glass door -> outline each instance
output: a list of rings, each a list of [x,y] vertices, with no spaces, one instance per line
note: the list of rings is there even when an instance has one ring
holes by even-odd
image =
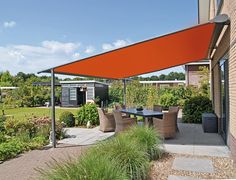
[[[228,108],[228,73],[228,60],[227,58],[223,58],[220,62],[220,66],[221,82],[220,81],[221,85],[221,121],[220,128],[223,139],[227,142],[227,138],[228,124],[228,119],[229,115]]]

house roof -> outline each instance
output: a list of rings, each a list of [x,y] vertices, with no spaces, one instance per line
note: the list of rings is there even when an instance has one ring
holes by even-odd
[[[181,83],[185,84],[187,82],[184,80],[161,80],[157,81],[140,81],[140,83],[145,84],[154,84],[152,83],[157,84],[177,84]]]
[[[44,72],[49,73],[52,69],[54,73],[61,74],[95,77],[113,79],[123,79],[164,69],[192,62],[194,62],[209,58],[217,40],[226,22],[228,22],[228,16],[222,15],[207,23],[198,25],[193,27],[169,34],[133,44],[128,46],[93,56],[48,69],[40,72],[40,73]]]
[[[108,84],[103,82],[92,80],[80,80],[78,81],[60,81],[60,84],[81,84],[85,83],[83,84],[90,83],[96,83],[106,85],[108,86]]]

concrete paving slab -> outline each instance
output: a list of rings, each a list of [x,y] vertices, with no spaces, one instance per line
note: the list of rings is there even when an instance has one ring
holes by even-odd
[[[98,143],[100,141],[102,141],[113,136],[114,134],[114,132],[110,132],[106,133],[100,131],[98,126],[95,128],[90,129],[82,128],[65,128],[66,135],[68,138],[63,139],[58,142],[63,144],[78,145],[90,145]]]
[[[214,168],[211,160],[207,159],[193,158],[177,157],[179,158],[175,158],[172,167],[172,169],[179,170],[189,171],[196,172],[210,173],[214,173]]]
[[[194,155],[204,156],[221,157],[230,157],[230,151],[228,147],[226,146],[209,146],[205,145],[201,146],[200,145],[196,145],[192,148],[194,148]]]
[[[195,178],[188,176],[181,176],[169,175],[168,178],[168,180],[200,180],[202,179]]]

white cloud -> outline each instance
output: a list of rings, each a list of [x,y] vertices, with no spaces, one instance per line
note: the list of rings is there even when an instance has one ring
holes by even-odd
[[[102,49],[105,51],[107,51],[113,49],[113,46],[110,44],[106,43],[102,45]]]
[[[14,28],[12,27],[16,26],[16,22],[14,21],[7,21],[3,23],[3,27],[8,28]]]
[[[80,58],[80,53],[75,53],[72,55],[73,59],[77,59]]]
[[[95,48],[92,46],[87,46],[84,52],[87,54],[91,54],[91,53],[95,52]]]
[[[68,42],[70,43],[64,43],[56,41],[43,41],[42,44],[42,46],[52,51],[53,52],[64,52],[68,54],[76,50],[80,45],[80,43],[74,43]]]
[[[115,42],[111,43],[105,43],[102,45],[102,49],[105,51],[106,51],[122,47],[126,46],[131,43],[130,42],[129,40],[116,40]]]
[[[56,41],[43,41],[40,46],[22,45],[18,45],[0,46],[0,71],[4,71],[8,70],[14,74],[20,71],[28,73],[35,73],[41,70],[66,63],[74,60],[71,58],[76,56],[78,59],[79,54],[78,49],[79,51],[79,43],[64,43]]]

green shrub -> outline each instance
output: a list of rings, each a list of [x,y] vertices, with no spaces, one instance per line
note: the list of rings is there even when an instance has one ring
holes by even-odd
[[[79,109],[77,119],[78,117],[78,124],[81,125],[86,125],[89,120],[92,125],[99,125],[99,118],[97,110],[97,108],[96,104],[91,103],[87,103],[89,104],[86,104]]]
[[[6,141],[7,139],[4,132],[0,132],[0,143],[2,143]]]
[[[111,160],[106,156],[99,156],[95,154],[94,154],[89,153],[84,156],[78,161],[74,161],[71,159],[65,163],[60,163],[56,161],[54,163],[54,168],[50,171],[40,170],[40,171],[42,175],[41,179],[56,180],[61,179],[70,180],[72,179],[85,180],[128,180],[128,178],[123,170],[116,162]]]
[[[143,127],[138,126],[134,126],[128,131],[122,134],[122,136],[124,136],[131,141],[136,141],[139,143],[140,147],[144,148],[144,151],[148,153],[150,160],[156,160],[161,157],[162,152],[160,148],[161,141],[159,136],[153,128]]]
[[[25,151],[38,148],[41,147],[47,143],[49,142],[45,139],[46,138],[41,136],[35,137],[31,139],[27,133],[21,133],[23,134],[18,134],[17,137],[13,137],[8,140],[7,141],[0,144],[0,159],[1,161],[16,157],[19,154]]]
[[[7,118],[4,124],[4,125],[6,132],[7,135],[14,136],[19,133],[23,132],[27,132],[31,135],[29,136],[33,136],[33,133],[34,135],[36,131],[36,127],[35,127],[33,122],[28,119],[22,120],[20,120],[12,118]]]
[[[183,122],[188,123],[201,123],[202,121],[202,113],[207,112],[212,112],[212,105],[211,101],[208,97],[202,96],[195,96],[185,101],[183,108]]]
[[[60,122],[64,122],[68,127],[72,127],[75,126],[75,120],[74,116],[71,112],[67,111],[65,111],[61,113],[59,118]]]
[[[164,107],[174,106],[178,105],[178,98],[172,94],[170,93],[166,93],[160,96],[160,105],[162,105]]]
[[[4,122],[5,122],[5,118],[2,116],[0,116],[0,132],[1,132],[5,131]]]
[[[25,145],[27,145],[23,142],[19,141],[16,139],[11,139],[10,141],[6,142],[0,144],[0,159],[1,161],[12,158],[23,152],[26,149]]]

